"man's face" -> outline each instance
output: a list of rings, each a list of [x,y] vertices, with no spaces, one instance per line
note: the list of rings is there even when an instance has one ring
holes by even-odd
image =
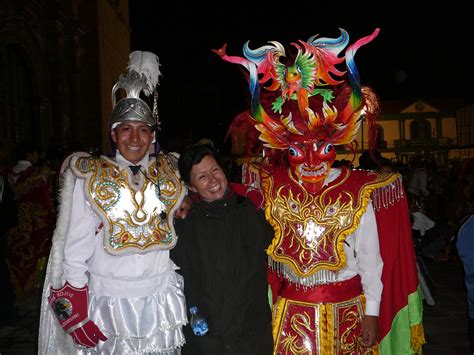
[[[200,197],[207,201],[211,202],[223,198],[228,184],[228,182],[224,172],[212,155],[207,155],[197,164],[193,165],[190,175],[190,182],[189,186],[190,190],[200,195]]]
[[[150,126],[142,122],[132,121],[128,121],[119,124],[111,133],[111,137],[122,156],[132,163],[136,164],[145,156],[154,138],[154,131]]]

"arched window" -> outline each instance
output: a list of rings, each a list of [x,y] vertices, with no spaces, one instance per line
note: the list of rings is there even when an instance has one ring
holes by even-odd
[[[39,119],[33,94],[33,88],[31,70],[26,60],[24,51],[15,44],[10,44],[4,47],[0,47],[0,139],[16,143],[20,142],[39,143],[40,134],[38,134],[40,127]]]
[[[414,119],[410,124],[410,135],[411,139],[426,139],[431,138],[431,125],[429,121],[425,119]]]

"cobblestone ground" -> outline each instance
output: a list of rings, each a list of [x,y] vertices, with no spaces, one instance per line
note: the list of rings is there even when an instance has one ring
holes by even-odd
[[[433,306],[424,306],[424,324],[427,343],[424,347],[423,354],[434,355],[465,355],[470,354],[467,333],[467,309],[463,270],[461,262],[457,259],[442,263],[428,263],[429,270],[436,284],[436,304]]]
[[[424,306],[424,324],[427,343],[423,348],[423,354],[432,355],[469,355],[469,348],[467,338],[467,326],[466,299],[463,278],[463,271],[461,263],[457,259],[442,263],[428,262],[428,267],[436,285],[436,304],[432,306]],[[28,355],[37,354],[37,343],[39,315],[39,298],[33,294],[29,299],[18,305],[19,319],[15,325],[0,326],[0,355]]]
[[[40,297],[38,292],[33,292],[29,298],[17,305],[18,318],[17,323],[0,326],[0,355],[28,355],[37,354],[37,344],[38,334]]]

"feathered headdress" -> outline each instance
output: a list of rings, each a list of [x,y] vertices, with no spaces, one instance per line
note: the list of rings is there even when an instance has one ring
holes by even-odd
[[[112,127],[123,121],[141,121],[146,123],[159,129],[160,124],[157,106],[158,96],[157,87],[161,73],[159,69],[160,64],[159,59],[154,53],[139,51],[135,51],[130,54],[127,68],[128,72],[126,75],[120,75],[119,79],[112,89],[112,103],[113,109],[111,123]],[[152,108],[140,97],[142,92],[146,98],[153,94],[153,104]],[[116,97],[117,93],[122,88],[127,96],[116,102]]]
[[[259,140],[268,148],[280,150],[288,149],[294,136],[322,137],[337,145],[348,145],[354,142],[363,118],[367,118],[372,131],[375,130],[375,117],[378,113],[378,103],[375,94],[368,88],[361,86],[359,75],[353,58],[359,48],[373,40],[380,33],[378,28],[372,34],[357,41],[346,49],[343,57],[339,56],[349,43],[349,34],[340,28],[341,35],[337,38],[310,37],[307,41],[300,41],[292,44],[295,50],[293,57],[287,56],[283,46],[278,42],[272,41],[267,45],[251,50],[247,41],[243,49],[244,57],[227,56],[225,44],[220,50],[213,50],[226,61],[241,64],[248,72],[248,78],[251,97],[251,104],[247,115],[240,115],[231,125],[229,133],[240,125],[242,119],[249,119],[259,132]],[[344,62],[347,70],[342,71],[335,67]],[[254,147],[256,142],[247,142]]]

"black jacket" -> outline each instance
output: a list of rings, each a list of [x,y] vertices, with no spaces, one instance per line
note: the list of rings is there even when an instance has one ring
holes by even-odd
[[[175,225],[178,236],[177,246],[171,251],[171,257],[180,268],[179,272],[184,276],[184,286],[188,311],[191,306],[197,306],[208,322],[209,332],[203,336],[194,336],[189,325],[185,327],[186,344],[183,349],[183,354],[230,354],[263,355],[272,353],[271,312],[268,300],[268,288],[266,278],[266,250],[273,236],[273,229],[266,221],[263,211],[258,211],[247,198],[238,196],[230,190],[223,199],[210,203],[200,200],[195,201],[186,219],[176,221]]]

